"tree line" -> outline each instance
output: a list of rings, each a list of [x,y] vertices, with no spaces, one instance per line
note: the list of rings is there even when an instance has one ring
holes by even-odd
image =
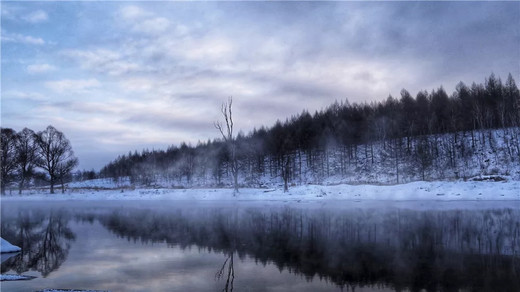
[[[54,193],[54,186],[58,183],[62,185],[62,192],[64,192],[64,183],[70,179],[72,170],[78,165],[78,160],[75,156],[70,142],[62,132],[50,125],[45,130],[36,132],[30,129],[26,128],[19,132],[9,128],[1,128],[1,180],[1,192],[5,195],[6,188],[11,185],[17,184],[20,195],[24,189],[27,188],[30,182],[45,182],[50,184],[50,193]]]
[[[100,176],[114,178],[129,177],[134,182],[148,185],[160,182],[183,186],[202,185],[242,185],[255,186],[262,183],[262,177],[280,178],[286,190],[290,184],[319,182],[333,176],[345,177],[362,172],[377,182],[377,171],[382,167],[386,170],[390,169],[394,182],[417,179],[435,179],[450,176],[447,171],[453,172],[455,176],[470,176],[472,168],[485,168],[488,159],[483,153],[485,148],[496,152],[496,158],[518,165],[520,159],[520,93],[511,73],[504,82],[492,73],[482,85],[474,83],[470,86],[460,82],[451,96],[441,87],[430,92],[421,91],[414,97],[403,88],[398,99],[389,95],[384,101],[362,103],[336,102],[328,107],[312,114],[305,110],[301,113],[283,121],[278,120],[272,127],[262,127],[247,134],[232,135],[231,100],[220,109],[227,125],[215,124],[224,138],[200,142],[195,146],[183,143],[179,146],[171,146],[165,150],[145,150],[120,156],[101,169]],[[497,138],[492,129],[502,129],[503,135]]]

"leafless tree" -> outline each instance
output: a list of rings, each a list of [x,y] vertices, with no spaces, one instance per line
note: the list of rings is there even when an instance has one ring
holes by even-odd
[[[78,160],[75,156],[69,141],[62,132],[59,131],[52,126],[48,126],[45,131],[39,132],[36,136],[36,141],[38,150],[37,152],[39,156],[38,165],[48,173],[50,181],[50,193],[54,194],[54,186],[56,182],[62,182],[62,192],[64,192],[63,181],[64,179],[78,163]]]
[[[19,180],[19,194],[21,194],[27,182],[33,174],[37,161],[37,152],[36,154],[37,147],[35,141],[35,132],[27,128],[25,128],[17,134],[16,144],[17,156],[17,164]]]
[[[1,131],[1,193],[5,195],[5,190],[8,184],[13,181],[14,176],[16,168],[16,133],[14,130],[7,128],[2,128]]]
[[[225,124],[225,129],[222,123],[218,121],[214,123],[215,128],[217,128],[221,134],[227,146],[230,153],[230,167],[233,178],[234,190],[234,194],[238,193],[238,176],[239,166],[237,156],[237,147],[236,138],[233,133],[233,125],[234,127],[232,116],[232,97],[229,97],[228,102],[222,104],[221,108],[221,112],[224,118]]]

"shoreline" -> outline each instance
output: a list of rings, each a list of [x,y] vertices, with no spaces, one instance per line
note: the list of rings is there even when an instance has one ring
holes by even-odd
[[[439,181],[427,182],[423,181],[392,185],[346,184],[324,185],[306,185],[290,187],[288,192],[283,192],[283,187],[273,188],[241,188],[235,197],[232,188],[190,188],[186,189],[172,188],[136,188],[100,189],[95,187],[85,188],[69,188],[63,195],[58,187],[55,194],[34,190],[30,190],[21,195],[14,193],[1,196],[0,201],[39,200],[47,200],[51,201],[62,200],[155,200],[240,201],[323,201],[331,200],[336,201],[473,201],[520,201],[520,181],[507,180],[498,182],[490,181]]]

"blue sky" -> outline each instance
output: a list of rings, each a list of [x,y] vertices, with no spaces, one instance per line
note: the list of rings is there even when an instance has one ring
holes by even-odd
[[[443,85],[450,93],[458,81],[482,83],[492,72],[504,80],[509,72],[520,83],[520,2],[215,2],[2,2],[1,124],[19,131],[25,126],[37,131],[52,124],[69,138],[80,161],[80,168],[97,170],[118,155],[137,149],[164,149],[169,145],[185,141],[193,144],[219,137],[212,123],[220,118],[220,104],[233,95],[235,125],[245,132],[307,110],[314,112],[339,99],[360,102],[385,99],[388,95],[399,96],[400,89],[405,88],[415,95],[418,90],[431,90]]]

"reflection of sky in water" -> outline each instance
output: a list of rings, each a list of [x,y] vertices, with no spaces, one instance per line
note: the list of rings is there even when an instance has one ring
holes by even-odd
[[[398,290],[433,291],[456,288],[480,291],[506,291],[500,288],[520,287],[515,271],[520,269],[518,258],[510,256],[520,251],[520,245],[516,239],[520,231],[520,208],[491,207],[492,203],[479,204],[464,210],[459,203],[439,203],[424,205],[374,206],[355,204],[340,207],[311,204],[306,207],[289,207],[284,204],[230,205],[209,206],[204,204],[147,202],[63,202],[54,204],[10,202],[2,205],[2,234],[19,241],[14,243],[25,247],[24,252],[2,264],[2,272],[15,273],[10,268],[40,278],[22,282],[2,282],[2,291],[34,291],[46,288],[77,289],[100,289],[114,291],[220,291],[226,286],[226,277],[216,280],[215,276],[229,257],[229,251],[236,251],[233,258],[235,277],[233,285],[235,291],[338,291],[341,284],[359,291],[386,291],[372,286],[387,285]],[[48,230],[54,236],[55,241],[43,239]],[[237,254],[246,255],[241,260]],[[28,236],[16,237],[22,233]]]
[[[100,289],[114,291],[221,291],[225,284],[225,279],[215,280],[215,275],[227,257],[221,253],[215,253],[193,246],[184,250],[179,247],[167,247],[166,243],[144,243],[117,237],[109,232],[96,221],[92,224],[86,223],[77,223],[72,220],[68,224],[76,234],[76,240],[72,245],[67,259],[58,270],[52,272],[46,279],[34,272],[28,272],[24,274],[39,276],[32,281],[1,282],[2,291],[33,291],[45,288],[76,289]],[[269,264],[265,266],[248,257],[240,260],[235,256],[235,276],[234,287],[235,291],[335,291],[339,288],[331,283],[317,279],[309,282],[302,276],[291,274],[287,271],[280,271],[276,266]]]

